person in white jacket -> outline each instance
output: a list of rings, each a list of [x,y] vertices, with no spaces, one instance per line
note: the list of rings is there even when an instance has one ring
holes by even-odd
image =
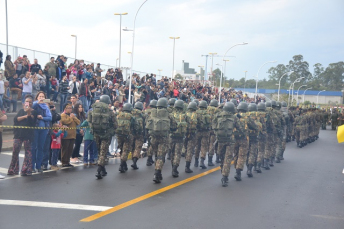
[[[72,81],[69,82],[69,87],[70,89],[68,91],[69,94],[74,94],[78,93],[79,95],[79,90],[80,86],[79,82],[75,79],[77,79],[76,76],[73,76]]]

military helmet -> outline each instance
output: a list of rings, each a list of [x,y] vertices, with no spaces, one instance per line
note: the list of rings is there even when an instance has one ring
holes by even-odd
[[[111,104],[111,101],[109,96],[107,95],[102,95],[100,98],[100,102],[106,103],[107,104]]]
[[[245,102],[240,102],[237,108],[237,109],[242,111],[247,112],[248,108],[248,104]]]
[[[174,105],[176,101],[176,99],[174,98],[172,98],[168,100],[168,105],[173,106],[174,106]]]
[[[257,106],[258,110],[259,111],[265,111],[266,110],[266,106],[265,103],[260,102],[260,104],[259,102]]]
[[[281,109],[281,102],[276,102],[276,107],[277,109]]]
[[[254,103],[250,103],[248,106],[248,111],[251,112],[257,111],[257,105]]]
[[[287,103],[285,102],[283,102],[281,103],[282,107],[287,107]],[[294,109],[294,107],[290,107],[293,109]]]
[[[121,110],[131,112],[133,109],[132,104],[128,103],[126,103],[123,105],[123,109]]]
[[[157,100],[151,100],[149,106],[153,108],[156,108],[157,104]]]
[[[226,102],[224,106],[223,105],[223,110],[229,112],[235,113],[235,107],[234,103],[230,102]]]
[[[195,102],[191,102],[191,104],[190,102],[187,108],[188,109],[197,110],[197,104]]]
[[[210,102],[209,106],[216,107],[218,107],[218,100],[214,99],[213,98]]]
[[[272,107],[272,103],[268,101],[268,102],[265,103],[266,107]]]
[[[271,103],[271,104],[273,108],[277,106],[277,105],[276,101],[272,100]]]
[[[206,101],[202,100],[199,104],[199,107],[202,108],[207,108],[208,105]]]
[[[237,100],[233,98],[233,99],[230,100],[230,102],[232,102],[236,107],[238,104]]]
[[[138,109],[142,111],[143,109],[143,103],[141,102],[136,102],[134,106],[135,109]]]
[[[160,98],[157,102],[157,107],[160,107],[167,108],[168,104],[168,102],[166,98]]]
[[[193,102],[195,102],[198,108],[199,102],[197,99],[194,99]]]
[[[184,109],[184,102],[181,100],[177,100],[174,104],[174,108],[177,108]]]

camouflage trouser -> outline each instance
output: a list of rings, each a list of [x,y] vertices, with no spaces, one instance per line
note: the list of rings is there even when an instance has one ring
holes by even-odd
[[[210,134],[209,142],[210,150],[208,154],[208,156],[214,156],[212,155],[217,154],[217,150],[215,146],[214,148],[213,146],[216,140],[216,138],[215,134]]]
[[[301,129],[302,127],[298,125],[295,127],[295,138],[297,143],[299,143],[301,139],[300,138]]]
[[[168,138],[168,143],[166,147],[167,147],[167,153],[171,153],[171,149],[172,139],[170,135]]]
[[[187,142],[187,150],[185,158],[186,162],[191,162],[193,154],[195,149],[196,143],[196,134],[190,134],[192,135],[188,135],[186,140]]]
[[[174,165],[179,166],[181,157],[181,153],[183,145],[183,138],[172,138],[171,147],[171,161],[172,165]]]
[[[336,130],[337,122],[338,121],[333,119],[332,118],[331,123],[332,130]]]
[[[116,134],[118,143],[118,148],[122,151],[120,152],[121,156],[121,160],[126,161],[127,161],[127,158],[132,149],[132,143],[133,139],[132,135],[126,136],[121,136],[117,135]]]
[[[249,145],[248,137],[246,136],[245,136],[240,139],[236,140],[236,143],[234,149],[235,154],[234,155],[234,164],[236,169],[241,169],[242,171],[246,162],[248,149]]]
[[[182,154],[186,155],[187,153],[187,143],[188,145],[187,137],[183,143]]]
[[[300,135],[300,139],[301,141],[305,141],[308,137],[307,131],[308,129],[304,124],[301,129]]]
[[[259,140],[258,145],[258,154],[256,162],[258,163],[262,163],[264,158],[265,150],[266,141],[266,137],[263,137]]]
[[[200,150],[201,152],[201,158],[205,158],[209,148],[209,131],[198,131],[196,135],[196,145],[195,154],[195,158],[199,158]]]
[[[95,135],[94,137],[97,147],[99,153],[98,154],[98,165],[104,166],[105,164],[106,155],[108,151],[111,140],[111,136],[110,138],[104,139],[100,138],[100,136]]]
[[[228,176],[230,172],[231,163],[233,159],[234,145],[233,143],[225,142],[218,142],[218,153],[221,154],[221,158],[225,158],[222,161],[223,165],[222,166],[222,175],[224,176]]]
[[[165,158],[168,148],[168,136],[160,137],[156,137],[152,136],[151,140],[152,148],[153,152],[157,154],[157,159],[155,165],[155,170],[162,170],[163,164],[164,166]]]
[[[275,157],[279,158],[282,157],[283,151],[283,144],[282,146],[283,140],[283,134],[280,134],[276,135],[276,143],[277,147],[276,148],[276,152]]]
[[[267,135],[265,149],[264,159],[268,159],[273,156],[273,149],[275,148],[274,137],[274,133],[268,133]]]
[[[278,145],[279,147],[278,140],[278,134],[276,133],[274,133],[273,138],[274,143],[274,147],[272,149],[272,153],[273,154],[270,156],[275,158],[277,151]]]
[[[258,141],[256,137],[254,138],[250,137],[249,142],[249,148],[247,160],[247,165],[254,165],[255,162],[257,158],[258,150]]]
[[[139,136],[134,136],[133,139],[134,139],[133,141],[135,148],[134,147],[132,158],[140,158],[141,154],[142,146],[144,142],[144,137],[141,135],[137,135]]]

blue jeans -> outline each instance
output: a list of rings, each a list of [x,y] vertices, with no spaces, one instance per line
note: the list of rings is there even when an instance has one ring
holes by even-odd
[[[83,162],[86,163],[94,163],[97,159],[98,154],[97,149],[96,142],[93,140],[84,140],[84,151]]]
[[[59,93],[57,92],[59,91],[51,91],[52,94],[53,92],[53,98],[52,99],[53,101],[57,101],[57,97]]]
[[[48,166],[48,162],[50,154],[50,151],[51,137],[49,133],[48,134],[45,141],[43,148],[43,154],[42,165],[46,166],[46,167]]]
[[[32,144],[32,169],[41,169],[42,162],[43,158],[43,150],[45,142],[48,132],[48,130],[44,129],[45,130],[35,129],[34,132],[34,140]]]
[[[25,96],[28,94],[32,95],[31,94],[30,92],[22,92],[22,103],[26,102],[25,101]]]
[[[89,111],[88,110],[88,101],[86,96],[80,96],[79,98],[82,103],[82,107],[83,106],[85,112]]]
[[[60,93],[60,112],[64,111],[63,110],[63,106],[66,102],[67,94]]]
[[[58,165],[57,164],[58,158],[59,152],[60,154],[60,149],[52,149],[51,161],[51,165],[54,166]]]
[[[3,101],[3,94],[0,94],[0,106],[1,110],[4,110]]]
[[[8,107],[6,108],[10,109],[10,105],[11,103],[13,104],[13,108],[12,111],[15,112],[16,112],[17,108],[17,101],[13,99],[12,100],[4,98],[3,99],[3,103]]]

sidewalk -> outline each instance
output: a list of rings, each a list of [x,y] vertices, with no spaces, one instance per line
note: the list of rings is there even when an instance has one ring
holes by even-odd
[[[5,131],[7,132],[3,132],[2,136],[3,140],[2,148],[2,152],[9,151],[13,151],[13,132],[11,131]]]

